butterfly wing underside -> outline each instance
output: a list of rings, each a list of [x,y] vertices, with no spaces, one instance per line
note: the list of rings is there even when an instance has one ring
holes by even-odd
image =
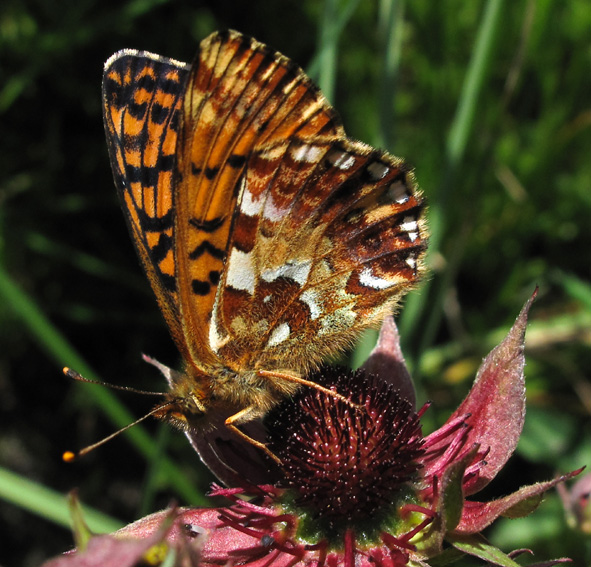
[[[209,393],[232,399],[225,413],[211,412],[208,431],[188,428],[186,434],[207,462],[232,463],[237,439],[222,426],[234,411],[241,374],[257,378],[256,370],[293,372],[302,376],[352,343],[363,329],[377,325],[421,275],[426,239],[422,200],[411,171],[402,161],[347,137],[336,113],[303,71],[286,57],[253,39],[232,31],[213,34],[203,41],[192,66],[145,52],[123,50],[106,62],[103,83],[103,108],[110,158],[120,199],[137,250],[165,318],[189,371],[168,376],[173,398],[182,414],[184,401]],[[258,422],[247,424],[246,432],[253,439],[259,439]],[[249,444],[243,457],[256,463],[257,452]],[[235,470],[225,464],[222,478],[234,479]],[[223,390],[216,387],[230,375],[230,387]],[[253,390],[276,387],[270,380],[265,387],[258,382]],[[244,402],[256,407],[257,398]]]
[[[105,65],[103,81],[103,112],[109,152],[117,190],[134,243],[171,333],[183,355],[188,356],[180,312],[176,270],[173,251],[174,235],[174,187],[173,174],[177,140],[179,111],[189,66],[183,63],[145,52],[124,50],[111,57]]]
[[[422,259],[426,245],[425,228],[422,217],[423,201],[416,188],[412,174],[402,160],[345,137],[335,140],[304,140],[294,137],[290,141],[253,153],[248,163],[222,281],[218,293],[212,321],[212,348],[241,368],[282,369],[305,374],[329,356],[337,354],[352,343],[362,330],[377,325],[396,305],[401,295],[415,284],[423,271]]]

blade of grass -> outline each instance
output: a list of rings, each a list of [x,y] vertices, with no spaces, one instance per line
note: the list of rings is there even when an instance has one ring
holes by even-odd
[[[67,528],[71,528],[71,518],[66,495],[62,494],[24,478],[12,472],[0,467],[0,498],[5,500],[40,517]],[[93,532],[102,533],[110,533],[122,527],[122,523],[94,509],[85,507],[84,519]]]
[[[45,316],[31,298],[26,295],[10,278],[1,266],[0,269],[0,296],[18,317],[45,352],[61,366],[67,364],[88,378],[95,379],[95,374],[82,358]],[[117,428],[121,428],[135,419],[112,392],[105,387],[80,382],[79,387],[87,389],[88,396]],[[167,476],[170,484],[187,503],[203,504],[207,501],[195,489],[174,463],[167,458],[163,458],[161,465]],[[147,460],[158,456],[158,448],[142,426],[136,426],[124,433],[132,444]]]
[[[460,98],[448,137],[446,150],[448,163],[448,167],[454,171],[463,159],[467,142],[473,128],[477,105],[489,69],[493,46],[497,39],[500,28],[503,0],[488,0],[479,29],[472,58],[464,82]]]
[[[336,74],[338,34],[335,32],[334,25],[338,0],[325,0],[324,5],[323,19],[319,28],[318,48],[319,66],[319,73],[318,80],[320,88],[329,101],[334,101],[335,79]]]
[[[380,38],[382,53],[382,72],[379,82],[379,127],[377,145],[390,150],[394,141],[394,101],[396,94],[396,82],[402,45],[402,30],[404,6],[403,0],[381,0],[379,7],[378,24],[378,34]]]
[[[330,102],[334,101],[335,80],[337,68],[337,56],[338,42],[343,29],[351,18],[360,0],[347,0],[343,3],[339,0],[325,0],[323,15],[318,32],[318,48],[316,54],[308,66],[308,74],[315,79],[323,93]]]
[[[472,57],[464,81],[454,118],[451,124],[446,146],[446,170],[435,198],[430,204],[430,216],[429,221],[430,229],[429,254],[434,255],[439,249],[442,237],[446,230],[445,221],[446,207],[454,187],[455,176],[465,154],[466,146],[473,128],[477,105],[488,74],[493,48],[497,39],[502,32],[501,19],[503,0],[489,0],[486,5],[479,28]],[[445,278],[439,281],[429,302],[429,308],[425,324],[421,326],[420,346],[414,356],[418,356],[432,343],[443,314],[443,301],[454,275],[453,270],[448,269]],[[405,309],[400,321],[401,337],[409,334],[416,328],[419,320],[424,316],[426,304],[423,298],[427,295],[432,284],[432,280],[427,280],[421,288],[420,293],[409,296]]]

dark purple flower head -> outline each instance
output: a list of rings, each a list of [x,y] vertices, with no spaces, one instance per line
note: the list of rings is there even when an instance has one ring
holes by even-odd
[[[351,527],[374,529],[396,512],[395,507],[402,495],[408,494],[408,482],[415,478],[420,465],[418,459],[423,453],[423,439],[419,418],[408,400],[404,399],[392,385],[370,377],[361,371],[354,373],[326,369],[322,374],[324,384],[338,391],[346,392],[350,401],[349,405],[315,390],[303,390],[297,398],[281,404],[267,422],[270,434],[270,447],[282,461],[285,477],[281,485],[290,489],[296,506],[309,514],[311,522],[320,523],[328,533],[341,532]]]

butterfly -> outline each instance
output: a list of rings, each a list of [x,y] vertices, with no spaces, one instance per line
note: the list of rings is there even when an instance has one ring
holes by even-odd
[[[115,182],[132,238],[163,315],[185,364],[181,373],[163,369],[172,388],[154,414],[188,432],[206,431],[221,420],[232,432],[264,448],[237,427],[265,415],[272,406],[304,385],[323,389],[307,378],[323,361],[349,347],[364,329],[375,326],[395,308],[402,294],[414,286],[422,274],[426,237],[423,201],[409,167],[402,160],[348,137],[336,112],[304,72],[288,58],[252,38],[233,31],[215,33],[203,40],[192,65],[142,51],[120,50],[106,62],[103,80],[103,111],[110,158]]]

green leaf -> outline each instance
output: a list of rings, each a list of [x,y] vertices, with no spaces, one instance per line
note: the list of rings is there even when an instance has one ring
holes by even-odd
[[[485,538],[479,535],[465,536],[459,536],[455,535],[445,539],[455,548],[467,554],[477,557],[486,561],[493,565],[505,567],[522,567],[507,555],[486,541]]]
[[[86,523],[80,501],[79,501],[77,493],[74,491],[68,495],[68,502],[72,520],[72,526],[73,528],[75,545],[78,550],[85,550],[93,534]]]
[[[469,463],[473,460],[478,448],[474,448],[470,453],[465,456],[461,461],[454,463],[447,468],[441,479],[441,498],[439,510],[444,520],[444,527],[447,533],[454,529],[460,521],[462,514],[464,502],[463,481],[465,470]]]
[[[584,305],[586,309],[591,311],[591,285],[587,282],[576,276],[571,274],[562,274],[559,278],[559,282],[570,297],[579,301]]]

